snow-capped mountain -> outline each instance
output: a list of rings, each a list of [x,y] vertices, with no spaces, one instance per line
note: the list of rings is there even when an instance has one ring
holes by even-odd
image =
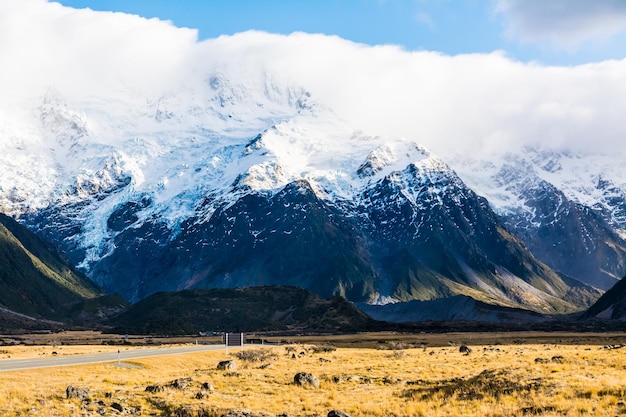
[[[411,139],[374,136],[355,130],[300,87],[285,86],[265,74],[240,80],[216,71],[195,87],[153,97],[129,88],[113,93],[113,99],[68,100],[53,90],[13,113],[0,116],[0,136],[7,145],[0,159],[0,202],[2,210],[62,248],[73,262],[108,292],[119,292],[132,301],[162,290],[278,284],[303,286],[325,296],[339,293],[354,301],[382,303],[443,298],[460,294],[493,304],[553,313],[573,311],[591,304],[611,282],[626,271],[626,209],[624,168],[597,157],[547,153],[529,149],[484,161],[473,155],[437,157]]]
[[[599,155],[549,151],[526,147],[516,152],[511,152],[492,158],[488,161],[456,156],[451,158],[451,162],[461,173],[469,185],[488,200],[510,229],[521,237],[534,255],[553,268],[604,290],[610,288],[623,276],[626,269],[626,253],[624,249],[624,238],[626,234],[626,156],[617,149],[615,155]]]

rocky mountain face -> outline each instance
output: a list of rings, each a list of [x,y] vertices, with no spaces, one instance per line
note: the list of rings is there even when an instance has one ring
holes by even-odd
[[[527,149],[484,161],[476,155],[434,155],[410,139],[375,137],[353,130],[301,88],[285,87],[263,77],[242,83],[216,73],[196,89],[141,101],[129,92],[121,92],[118,102],[67,102],[54,91],[43,97],[28,128],[17,123],[0,127],[0,134],[11,138],[6,155],[0,159],[5,174],[0,180],[1,209],[35,232],[58,245],[73,263],[109,293],[117,292],[135,302],[157,292],[201,288],[227,288],[258,285],[290,285],[306,288],[326,298],[338,294],[352,301],[377,304],[440,299],[462,295],[490,304],[547,313],[574,312],[590,305],[626,271],[626,175],[611,168],[610,161]]]
[[[509,230],[521,238],[524,243],[537,258],[554,269],[603,290],[611,288],[621,277],[626,267],[626,254],[625,250],[626,220],[624,216],[626,200],[623,188],[624,179],[623,164],[616,158],[598,155],[582,155],[525,148],[522,153],[505,155],[490,161],[459,161],[459,170],[471,186],[487,198]]]

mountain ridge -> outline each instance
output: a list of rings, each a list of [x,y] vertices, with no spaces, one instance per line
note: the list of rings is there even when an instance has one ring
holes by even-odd
[[[139,99],[122,94],[113,109],[94,102],[78,111],[53,92],[42,101],[38,131],[10,151],[22,156],[36,148],[38,138],[48,138],[53,150],[44,166],[53,173],[54,183],[19,189],[0,183],[2,210],[15,215],[21,223],[62,248],[71,261],[109,293],[118,292],[134,302],[157,292],[191,288],[279,284],[302,285],[324,296],[340,294],[354,301],[377,303],[434,299],[463,293],[481,301],[551,313],[576,311],[586,308],[602,293],[592,286],[607,289],[626,266],[626,245],[620,233],[620,212],[619,176],[606,179],[606,209],[584,206],[552,185],[543,203],[530,187],[512,187],[516,184],[550,184],[547,180],[527,181],[524,164],[512,165],[510,177],[497,164],[481,173],[472,170],[475,163],[470,154],[463,163],[450,157],[451,165],[410,139],[373,136],[354,130],[301,88],[285,87],[261,77],[244,88],[223,74],[213,76],[192,95],[188,90],[147,102],[124,115],[128,128],[112,117]],[[593,251],[574,268],[568,268],[568,256],[575,256],[579,233]],[[553,228],[547,216],[521,215],[515,213],[539,213],[540,202],[546,214],[559,213],[550,203],[566,199],[568,204]],[[545,175],[559,173],[558,165],[571,156],[556,155],[552,164],[543,163]],[[5,159],[1,161],[11,174],[8,178],[19,178],[20,169]],[[560,239],[568,252],[555,249],[550,256],[541,256]],[[542,230],[541,241],[533,241],[533,230]],[[493,190],[507,193],[495,199]],[[517,208],[505,202],[524,202]]]

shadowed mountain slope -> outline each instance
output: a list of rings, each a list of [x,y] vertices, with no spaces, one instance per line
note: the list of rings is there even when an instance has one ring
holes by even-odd
[[[65,317],[70,307],[78,302],[101,295],[101,290],[85,276],[73,268],[55,247],[39,238],[15,221],[0,213],[0,306],[17,313],[51,319],[61,319]]]
[[[597,302],[590,307],[581,317],[583,319],[590,319],[594,318],[601,319],[626,320],[626,279],[622,279],[600,297]]]

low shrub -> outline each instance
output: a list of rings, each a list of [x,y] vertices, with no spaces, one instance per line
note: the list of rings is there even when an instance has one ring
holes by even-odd
[[[322,345],[315,345],[311,347],[311,351],[314,353],[327,353],[336,351],[338,349],[334,346],[329,344],[326,344]]]
[[[236,357],[241,360],[251,362],[264,362],[276,359],[278,355],[270,349],[255,349],[253,350],[243,350],[236,353],[235,354]]]

